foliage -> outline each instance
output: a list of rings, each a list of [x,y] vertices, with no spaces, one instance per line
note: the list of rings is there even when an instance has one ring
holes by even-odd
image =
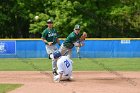
[[[29,25],[28,18],[29,20],[28,13],[30,11],[27,11],[26,6],[24,3],[19,0],[2,0],[1,3],[0,8],[1,6],[1,11],[0,16],[1,14],[0,23],[1,21],[0,26],[1,24],[0,32],[1,30],[0,35],[0,37],[4,38],[7,37],[11,38],[15,38],[20,36],[21,37],[29,37],[27,36],[28,32],[28,23]]]
[[[54,20],[54,27],[56,28],[60,35],[60,37],[66,37],[69,33],[73,31],[73,28],[75,24],[80,24],[82,28],[81,31],[85,31],[88,33],[88,37],[140,37],[140,5],[140,1],[138,0],[85,0],[34,0],[1,0],[0,3],[0,27],[1,25],[0,32],[0,37],[3,38],[19,38],[36,37],[40,38],[42,32],[46,27],[46,21],[50,18]],[[39,16],[39,17],[36,21],[35,16]]]
[[[33,14],[30,14],[30,16],[31,20],[29,21],[31,22],[30,27],[30,32],[33,33],[40,32],[40,33],[42,32],[44,27],[46,24],[46,20],[51,19],[55,20],[54,21],[54,26],[58,31],[59,34],[60,32],[60,37],[63,37],[67,35],[72,31],[74,26],[76,23],[80,23],[81,15],[75,15],[76,11],[74,8],[77,4],[81,4],[78,2],[73,2],[73,3],[70,1],[64,0],[60,1],[52,0],[45,0],[45,5],[43,6],[46,6],[43,13],[41,13],[38,11],[37,10],[35,14],[31,13]],[[39,19],[37,20],[33,18],[37,15],[39,16]],[[47,6],[51,6],[52,7],[47,7]]]

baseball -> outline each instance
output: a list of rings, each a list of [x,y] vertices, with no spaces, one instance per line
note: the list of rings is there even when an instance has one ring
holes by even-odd
[[[35,19],[38,20],[39,18],[39,16],[35,16]]]

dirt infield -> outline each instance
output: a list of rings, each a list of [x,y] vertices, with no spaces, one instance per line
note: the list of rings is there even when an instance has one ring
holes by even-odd
[[[15,84],[13,83],[20,84],[24,84],[23,86],[17,89],[10,92],[8,93],[140,93],[140,72],[97,72],[93,71],[87,72],[74,72],[73,75],[74,79],[71,81],[64,81],[60,83],[54,83],[52,79],[52,76],[50,72],[38,72],[32,71],[34,72],[28,71],[16,71],[18,72],[13,71],[9,72],[10,71],[0,71],[0,83],[10,83]]]

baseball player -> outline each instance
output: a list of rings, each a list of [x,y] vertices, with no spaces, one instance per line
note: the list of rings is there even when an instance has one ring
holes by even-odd
[[[48,21],[47,19],[47,25],[48,27],[43,31],[42,35],[42,39],[46,46],[46,50],[49,58],[50,58],[50,54],[51,54],[56,50],[57,50],[56,44],[57,42],[60,47],[60,42],[59,41],[57,32],[53,27],[53,22],[50,18]],[[57,74],[56,69],[56,60],[52,59],[52,66],[53,74]]]
[[[83,37],[88,35],[87,34],[86,32],[83,32],[83,34],[80,34],[80,25],[77,24],[76,26],[75,24],[74,31],[70,33],[66,39],[61,46],[59,50],[60,51],[62,55],[66,55],[67,52],[67,55],[70,59],[71,53],[71,51],[74,46],[74,44],[77,40],[81,40],[79,39]],[[76,46],[80,46],[78,47],[85,45],[81,43],[78,43],[80,44]]]
[[[61,53],[59,51],[55,51],[52,55],[51,58],[53,58],[57,60],[57,69],[58,67],[57,71],[58,75],[54,76],[54,81],[56,82],[60,82],[62,80],[71,80],[72,78],[72,65],[73,61],[67,56],[61,56]]]

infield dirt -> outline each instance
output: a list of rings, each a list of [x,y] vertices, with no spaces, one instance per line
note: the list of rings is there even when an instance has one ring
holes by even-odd
[[[46,72],[28,71],[0,71],[0,83],[20,84],[24,84],[23,86],[14,90],[9,92],[10,93],[140,93],[140,72],[111,72],[89,71],[77,72],[73,72],[73,77],[75,78],[71,81],[63,81],[60,83],[55,83],[53,82],[53,78],[51,72]]]

